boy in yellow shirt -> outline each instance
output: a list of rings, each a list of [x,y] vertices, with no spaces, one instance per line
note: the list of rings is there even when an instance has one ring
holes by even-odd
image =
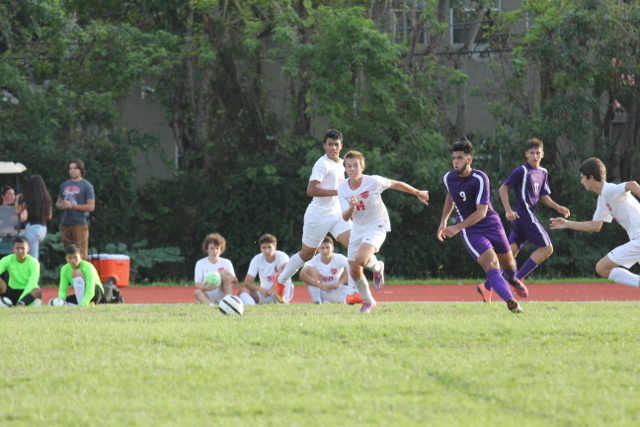
[[[58,297],[64,300],[71,305],[75,305],[86,306],[92,304],[103,304],[107,302],[105,296],[104,289],[98,273],[93,264],[83,260],[78,246],[73,244],[65,247],[65,257],[67,264],[62,267],[60,274],[60,280]],[[75,295],[66,296],[69,285],[72,285],[75,291]]]

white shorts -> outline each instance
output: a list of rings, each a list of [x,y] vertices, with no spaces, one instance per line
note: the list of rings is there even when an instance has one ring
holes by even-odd
[[[305,246],[312,248],[318,248],[325,237],[330,233],[337,239],[344,232],[351,230],[352,224],[352,220],[346,221],[344,220],[341,212],[331,215],[320,215],[307,211],[304,217],[303,234],[302,241]]]
[[[204,291],[208,297],[210,301],[214,303],[218,303],[223,299],[225,295],[220,288],[220,287],[217,288],[211,291]]]
[[[294,297],[294,288],[292,280],[288,280],[285,284],[285,304],[289,304],[290,300]],[[267,297],[263,297],[263,296],[259,291],[258,293],[259,299],[258,304],[269,304],[278,302],[274,293]]]
[[[635,264],[635,263],[640,262],[640,239],[636,239],[630,241],[627,243],[616,248],[609,252],[608,257],[615,263],[626,268],[629,268]]]
[[[338,303],[341,298],[341,289],[335,290],[328,292],[323,291],[319,288],[314,286],[307,286],[310,295],[314,303],[326,303],[324,302],[333,303]],[[346,286],[341,286],[342,288]]]
[[[367,230],[364,234],[358,235],[351,234],[348,250],[348,261],[355,261],[356,254],[362,243],[367,243],[375,247],[377,253],[386,238],[387,232],[382,226]]]

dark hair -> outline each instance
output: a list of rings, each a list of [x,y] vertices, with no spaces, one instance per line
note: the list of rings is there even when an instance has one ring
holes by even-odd
[[[542,141],[536,138],[533,138],[526,142],[526,151],[531,150],[529,149],[539,148],[542,150],[544,149]]]
[[[341,144],[343,141],[343,137],[342,133],[338,131],[333,129],[330,129],[325,132],[323,140],[323,144],[326,144],[327,140],[330,139],[338,140]]]
[[[38,220],[46,221],[52,209],[52,200],[50,195],[41,176],[39,175],[33,175],[28,182],[23,196],[23,200],[30,216]]]
[[[73,244],[72,244],[68,246],[64,249],[65,255],[70,255],[74,254],[79,253],[81,252],[79,247],[77,245]]]
[[[262,236],[261,236],[258,242],[260,245],[265,244],[271,243],[275,246],[277,245],[277,241],[276,237],[270,234],[266,234]]]
[[[468,157],[473,157],[474,153],[474,148],[471,142],[467,139],[455,142],[452,146],[452,152],[462,151]]]
[[[336,246],[335,245],[333,238],[327,235],[322,241],[321,243],[331,243],[332,246]]]
[[[75,163],[77,168],[81,171],[81,177],[84,177],[85,175],[85,165],[83,161],[79,159],[72,159],[68,161],[67,166],[67,171],[72,163]]]
[[[5,186],[3,186],[0,191],[0,195],[5,196],[8,191],[14,189],[11,186],[7,185]]]
[[[606,178],[606,167],[600,159],[596,158],[589,158],[582,163],[579,168],[579,172],[587,178],[592,177],[599,182],[605,182]]]
[[[15,244],[20,243],[26,243],[28,246],[29,244],[29,243],[27,239],[24,235],[17,235],[13,240],[12,246],[15,246]]]
[[[226,249],[226,239],[217,233],[213,233],[206,236],[203,242],[202,247],[203,251],[205,254],[208,252],[208,248],[211,243],[221,248],[220,254],[224,253]]]
[[[347,159],[353,158],[354,159],[358,159],[361,167],[363,170],[365,167],[365,160],[364,156],[361,152],[353,150],[344,155],[344,161],[345,163]]]

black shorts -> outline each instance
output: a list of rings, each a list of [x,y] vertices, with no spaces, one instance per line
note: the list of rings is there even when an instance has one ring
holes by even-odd
[[[7,288],[5,293],[1,295],[0,296],[2,296],[10,299],[11,300],[13,305],[17,305],[23,292],[24,292],[24,289],[14,289],[7,285]]]
[[[107,302],[103,291],[99,286],[95,286],[95,289],[94,296],[90,302],[92,302],[95,304],[104,304]],[[75,295],[76,294],[67,296],[66,300],[68,303],[79,304]]]

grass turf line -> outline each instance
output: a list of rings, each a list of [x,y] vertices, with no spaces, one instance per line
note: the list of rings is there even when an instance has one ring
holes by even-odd
[[[223,317],[213,307],[194,305],[13,308],[0,310],[0,323],[3,328],[0,425],[222,425],[352,425],[357,422],[367,425],[531,426],[570,425],[636,425],[640,420],[638,400],[640,341],[637,331],[640,315],[638,303],[524,303],[525,314],[514,315],[502,304],[379,304],[371,315],[359,315],[357,307],[339,305],[248,306],[243,317]]]

